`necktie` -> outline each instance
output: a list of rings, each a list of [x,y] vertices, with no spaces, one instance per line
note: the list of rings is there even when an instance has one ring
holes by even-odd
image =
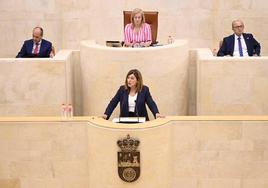
[[[34,54],[37,55],[38,53],[38,49],[39,43],[36,43],[35,45]]]
[[[242,38],[238,37],[238,43],[239,49],[239,53],[241,57],[243,56],[243,52],[242,48],[241,39]]]

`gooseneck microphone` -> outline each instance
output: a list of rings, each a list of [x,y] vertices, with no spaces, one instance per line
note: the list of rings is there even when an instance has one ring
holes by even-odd
[[[121,111],[120,109],[119,115],[119,119],[118,120],[120,124],[121,120],[121,118],[120,120],[121,116]]]
[[[139,119],[139,114],[137,106],[137,100],[133,101],[135,102],[135,105],[136,115],[138,119],[138,124],[140,122]]]

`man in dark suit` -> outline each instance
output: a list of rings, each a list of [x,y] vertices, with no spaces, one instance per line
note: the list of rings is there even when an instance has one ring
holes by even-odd
[[[221,46],[217,54],[217,56],[235,56],[239,57],[256,56],[260,56],[260,54],[261,46],[253,36],[252,34],[244,33],[244,23],[240,20],[236,20],[232,22],[232,29],[234,32],[234,34],[224,38]]]
[[[43,35],[43,29],[40,27],[35,27],[33,30],[33,39],[27,40],[24,43],[20,51],[16,57],[17,58],[29,58],[33,57],[38,58],[45,58],[52,57],[52,43],[44,39],[42,39]]]

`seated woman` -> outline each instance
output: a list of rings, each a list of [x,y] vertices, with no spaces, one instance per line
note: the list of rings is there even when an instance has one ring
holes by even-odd
[[[145,117],[147,122],[149,119],[145,105],[146,103],[153,114],[155,118],[161,117],[165,117],[161,115],[160,114],[156,104],[152,98],[148,87],[144,85],[143,84],[142,76],[140,72],[138,70],[134,69],[129,71],[126,77],[125,81],[125,85],[120,87],[117,92],[115,96],[112,99],[107,107],[103,116],[101,116],[105,119],[109,119],[109,118],[119,102],[120,102],[120,117]]]
[[[145,17],[143,11],[140,9],[135,9],[132,11],[131,18],[131,23],[130,23],[125,26],[124,35],[124,42],[126,47],[147,47],[151,45],[152,41],[152,37],[151,28],[149,24],[145,23]]]

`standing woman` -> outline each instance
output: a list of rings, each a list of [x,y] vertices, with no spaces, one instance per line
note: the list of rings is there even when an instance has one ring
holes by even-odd
[[[126,77],[125,81],[125,85],[120,87],[117,92],[115,96],[112,99],[107,107],[103,116],[104,119],[109,119],[109,118],[119,102],[120,102],[120,117],[145,117],[147,122],[149,119],[145,105],[146,103],[153,114],[155,118],[161,117],[165,117],[161,115],[160,114],[156,104],[152,98],[148,87],[144,85],[143,84],[142,76],[140,72],[136,69],[134,69],[129,71]]]
[[[126,47],[147,47],[151,45],[152,41],[152,37],[151,28],[149,24],[145,23],[145,17],[143,11],[140,9],[137,8],[133,10],[131,16],[131,23],[130,23],[125,26],[124,33],[124,43]]]

